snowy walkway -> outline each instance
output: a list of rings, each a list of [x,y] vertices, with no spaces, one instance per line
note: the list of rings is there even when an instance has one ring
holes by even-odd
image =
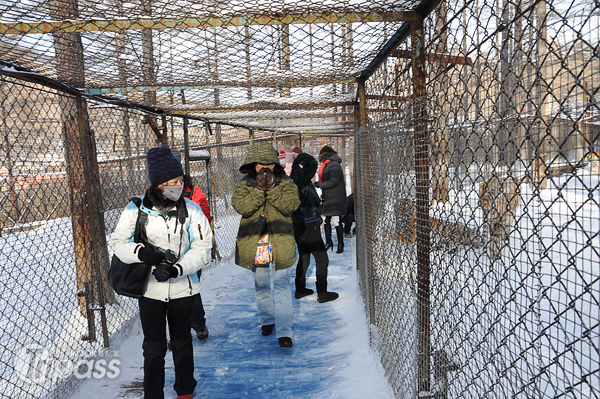
[[[294,299],[293,348],[280,348],[274,334],[266,337],[260,334],[260,324],[254,301],[254,290],[251,272],[234,265],[233,261],[222,264],[203,275],[202,292],[210,335],[206,341],[200,342],[194,337],[195,376],[198,382],[194,398],[217,398],[221,399],[248,398],[283,399],[288,398],[391,399],[394,395],[384,376],[383,369],[377,357],[370,349],[368,339],[368,328],[362,302],[358,294],[355,270],[354,240],[346,239],[346,252],[340,255],[330,251],[329,282],[330,290],[339,292],[341,298],[332,302],[321,304],[316,301],[316,294],[300,299]],[[122,343],[118,357],[122,362],[120,375],[115,380],[103,379],[86,381],[71,399],[142,398],[141,382],[143,377],[142,339],[141,328],[137,326],[136,333]],[[171,353],[167,357],[166,398],[177,398],[173,390],[174,376]],[[314,288],[314,258],[308,272],[308,287]]]

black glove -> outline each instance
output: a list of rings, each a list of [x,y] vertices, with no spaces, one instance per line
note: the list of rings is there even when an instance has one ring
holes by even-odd
[[[268,192],[270,190],[275,186],[276,182],[276,178],[274,174],[271,170],[267,168],[262,168],[258,173],[256,179],[256,187],[260,190],[264,192]]]
[[[155,268],[152,273],[155,277],[158,282],[164,282],[172,278],[177,278],[179,275],[179,268],[173,265],[163,262],[158,264],[157,264]]]
[[[146,247],[141,247],[138,252],[138,256],[139,260],[149,266],[153,266],[157,264],[164,259],[164,255],[150,248]]]
[[[320,182],[315,182],[314,185],[316,188],[319,188],[321,184]]]

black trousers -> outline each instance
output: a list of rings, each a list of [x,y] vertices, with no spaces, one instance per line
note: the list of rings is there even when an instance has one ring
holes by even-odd
[[[196,298],[194,302],[193,309],[191,317],[191,325],[193,329],[197,332],[203,330],[206,326],[206,321],[205,312],[202,301],[201,294],[199,293]],[[199,281],[201,278],[202,268],[197,273]]]
[[[165,318],[168,322],[175,370],[175,380],[174,389],[178,395],[193,394],[197,383],[193,376],[194,366],[191,330],[191,314],[196,295],[164,302],[143,297],[139,299],[140,318],[144,335],[143,345],[144,367],[144,399],[164,399],[165,371],[165,357],[167,350],[166,326]]]
[[[294,233],[299,255],[299,259],[297,264],[295,284],[296,284],[296,290],[306,288],[306,272],[310,264],[310,255],[314,255],[316,266],[316,280],[317,290],[321,285],[326,287],[327,277],[327,271],[329,260],[321,234],[320,227],[321,222],[317,221],[312,223],[294,223]]]
[[[350,214],[347,214],[343,217],[342,222],[344,226],[344,233],[350,233],[353,222],[355,222],[354,214],[352,213],[348,213]]]

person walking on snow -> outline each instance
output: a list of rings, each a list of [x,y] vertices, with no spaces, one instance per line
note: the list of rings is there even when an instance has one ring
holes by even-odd
[[[261,334],[270,335],[275,328],[280,347],[293,347],[292,334],[292,301],[290,280],[291,276],[291,266],[296,262],[296,247],[293,234],[291,214],[300,206],[297,187],[285,173],[279,161],[277,152],[268,141],[252,144],[244,162],[239,170],[245,175],[236,185],[231,203],[235,210],[242,215],[236,241],[235,263],[252,271],[255,283],[255,300],[261,322]],[[271,276],[273,281],[273,293],[271,289]]]
[[[295,147],[292,153],[295,159],[293,163],[291,176],[298,189],[300,201],[300,206],[292,215],[294,231],[299,257],[296,269],[295,284],[296,288],[295,295],[297,299],[313,294],[314,290],[306,288],[306,273],[310,263],[310,254],[314,255],[316,266],[316,277],[317,301],[321,303],[336,300],[339,296],[336,292],[327,292],[327,272],[329,261],[326,249],[321,235],[320,226],[322,222],[321,215],[321,201],[312,182],[314,176],[318,168],[318,161],[309,154],[303,153],[299,147]]]
[[[318,171],[318,181],[314,186],[322,190],[322,194],[323,216],[325,216],[325,221],[324,228],[326,240],[325,245],[326,249],[333,248],[331,222],[333,217],[338,242],[337,253],[343,253],[344,247],[344,239],[343,226],[341,221],[342,215],[346,214],[346,197],[345,180],[341,166],[342,160],[331,146],[325,146],[320,150],[319,157],[319,161],[321,164]]]
[[[143,386],[145,399],[164,399],[165,369],[165,357],[167,350],[166,324],[167,320],[172,343],[175,378],[174,390],[178,393],[178,399],[192,399],[197,382],[194,377],[194,363],[191,330],[191,314],[194,300],[201,287],[196,272],[208,262],[212,245],[212,233],[207,219],[197,204],[183,197],[183,171],[180,163],[174,156],[167,146],[150,149],[147,154],[148,171],[151,184],[143,197],[140,208],[131,201],[121,215],[111,239],[115,255],[124,262],[133,263],[142,262],[149,266],[147,285],[144,294],[138,300],[140,316],[144,338],[143,342],[144,372]],[[144,243],[136,243],[133,239],[139,212],[147,213],[147,219],[141,227]]]

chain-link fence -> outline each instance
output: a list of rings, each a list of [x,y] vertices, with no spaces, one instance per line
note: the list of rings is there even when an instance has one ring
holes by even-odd
[[[2,398],[61,397],[72,391],[83,374],[76,371],[82,362],[116,355],[111,351],[129,331],[137,314],[136,300],[116,296],[106,282],[106,275],[112,250],[107,243],[124,207],[132,196],[141,196],[149,184],[145,155],[148,149],[163,142],[182,152],[184,168],[208,197],[214,222],[216,245],[213,252],[215,262],[233,257],[240,215],[230,205],[235,185],[241,177],[239,170],[252,141],[270,140],[276,148],[289,152],[295,145],[302,145],[306,152],[316,155],[324,144],[332,145],[347,157],[347,171],[351,170],[351,139],[344,136],[315,138],[296,135],[284,135],[173,116],[158,116],[139,109],[120,106],[51,89],[46,86],[4,76],[0,80],[0,111],[2,115],[2,137],[0,207],[0,243],[3,276],[0,309],[2,314],[0,391]]]
[[[598,137],[600,130],[600,6],[597,2],[517,1],[441,3],[425,21],[422,31],[416,23],[404,41],[365,83],[366,119],[356,139],[358,238],[358,263],[360,280],[372,327],[372,336],[397,397],[474,398],[600,398],[600,236]]]
[[[229,259],[234,253],[239,216],[229,202],[251,141],[266,140],[287,151],[298,144],[315,157],[323,145],[330,145],[341,155],[348,185],[356,194],[358,277],[371,327],[371,337],[397,397],[468,398],[536,397],[600,398],[600,274],[598,270],[600,229],[598,136],[600,132],[600,7],[597,2],[538,1],[456,2],[343,2],[336,6],[312,2],[218,2],[120,2],[60,0],[1,3],[0,32],[0,233],[1,280],[0,397],[65,397],[79,381],[72,375],[78,360],[110,356],[105,347],[126,335],[137,312],[135,301],[115,296],[104,279],[112,251],[106,243],[126,202],[148,186],[145,151],[163,142],[182,152],[186,170],[207,195],[215,222],[215,259]]]

